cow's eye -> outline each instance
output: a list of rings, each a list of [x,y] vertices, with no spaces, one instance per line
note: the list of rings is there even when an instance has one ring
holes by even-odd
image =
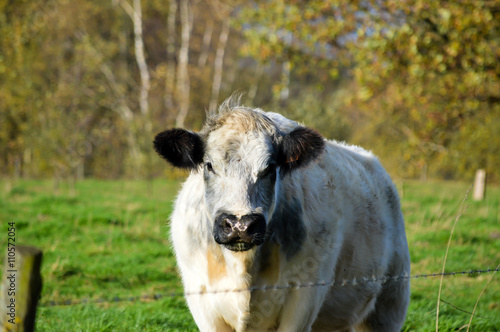
[[[275,173],[277,167],[275,163],[272,163],[268,165],[268,167],[261,172],[260,177],[265,177]]]
[[[208,161],[205,165],[206,170],[210,172],[215,174],[215,172],[211,163],[209,162]]]

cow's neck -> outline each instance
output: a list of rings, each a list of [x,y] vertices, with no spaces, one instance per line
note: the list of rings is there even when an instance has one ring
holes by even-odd
[[[252,250],[243,252],[233,252],[222,248],[216,244],[212,245],[207,252],[208,271],[209,281],[212,286],[219,283],[223,279],[228,277],[236,283],[238,287],[245,288],[255,285],[273,285],[277,283],[279,278],[280,264],[282,258],[280,254],[280,244],[267,240],[264,244]]]
[[[208,275],[210,284],[213,286],[226,279],[232,280],[232,287],[237,288],[247,288],[252,284],[255,258],[257,253],[257,249],[240,252],[236,252],[226,249],[215,243],[210,245],[207,251]]]

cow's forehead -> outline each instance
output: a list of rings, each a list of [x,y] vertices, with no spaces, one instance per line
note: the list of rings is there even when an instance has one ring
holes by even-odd
[[[206,149],[207,157],[218,163],[231,164],[235,162],[251,165],[253,169],[267,163],[274,153],[273,146],[279,136],[277,127],[274,123],[264,112],[257,109],[244,108],[240,107],[236,108],[223,110],[216,114],[210,116],[203,130],[206,138]]]
[[[228,166],[236,164],[251,166],[253,168],[259,168],[268,163],[270,158],[274,158],[273,138],[268,133],[261,131],[243,131],[243,132],[222,127],[210,133],[206,142],[206,148],[207,158],[214,162]]]

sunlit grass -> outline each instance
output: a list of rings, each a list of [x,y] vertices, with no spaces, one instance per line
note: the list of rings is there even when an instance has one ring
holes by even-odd
[[[145,295],[182,293],[182,288],[176,271],[175,260],[168,238],[168,218],[179,183],[171,181],[109,181],[87,180],[77,183],[74,189],[63,186],[55,189],[51,181],[32,181],[12,183],[0,182],[0,221],[16,223],[17,243],[39,246],[44,252],[42,271],[44,285],[37,320],[37,331],[188,331],[196,328],[182,297],[166,297],[156,300],[126,301],[57,306],[42,305],[52,302],[139,297]],[[440,273],[451,228],[469,184],[451,182],[405,182],[400,188],[408,238],[412,259],[412,275]],[[457,222],[451,243],[445,270],[449,272],[495,268],[500,261],[500,188],[489,187],[485,201],[479,202],[465,201],[466,209]],[[442,287],[439,322],[439,331],[465,330],[477,299],[492,274],[465,274],[445,278]],[[439,283],[438,277],[412,279],[411,302],[404,331],[435,331],[436,305]],[[472,323],[471,331],[497,331],[500,325],[500,296],[499,275],[494,276],[478,303]],[[6,247],[6,235],[0,238],[1,249]]]
[[[465,210],[461,214],[459,207],[467,192],[470,185],[459,183],[436,182],[432,183],[410,183],[406,184],[402,201],[403,211],[405,215],[407,233],[412,261],[412,274],[429,274],[441,272],[445,253],[453,222],[458,218],[451,242],[445,272],[494,269],[500,261],[500,243],[498,236],[500,222],[498,216],[500,201],[500,190],[496,187],[490,187],[485,200],[481,202],[473,202],[469,197],[465,202]],[[467,327],[475,303],[490,276],[486,274],[462,274],[455,276],[445,277],[442,288],[439,321],[439,331],[456,330]],[[435,331],[437,303],[439,284],[439,277],[412,279],[412,291],[411,302],[404,330],[410,331]],[[470,331],[496,331],[500,325],[500,289],[497,275],[495,276],[478,304]]]

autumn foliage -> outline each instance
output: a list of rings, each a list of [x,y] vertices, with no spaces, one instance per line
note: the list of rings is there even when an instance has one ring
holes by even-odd
[[[81,1],[0,1],[0,171],[9,176],[100,177],[155,176],[164,172],[164,166],[152,158],[151,133],[179,124],[191,129],[199,129],[207,110],[234,93],[244,93],[244,103],[283,113],[316,128],[327,137],[345,140],[372,149],[395,176],[405,177],[471,178],[477,168],[486,168],[489,181],[500,181],[500,82],[500,7],[496,1],[461,0],[457,1],[392,0],[380,1],[311,1],[275,0],[271,1],[173,0],[160,2],[149,0]],[[138,38],[142,40],[145,59],[141,61]],[[134,10],[143,14],[138,18],[134,16]]]

